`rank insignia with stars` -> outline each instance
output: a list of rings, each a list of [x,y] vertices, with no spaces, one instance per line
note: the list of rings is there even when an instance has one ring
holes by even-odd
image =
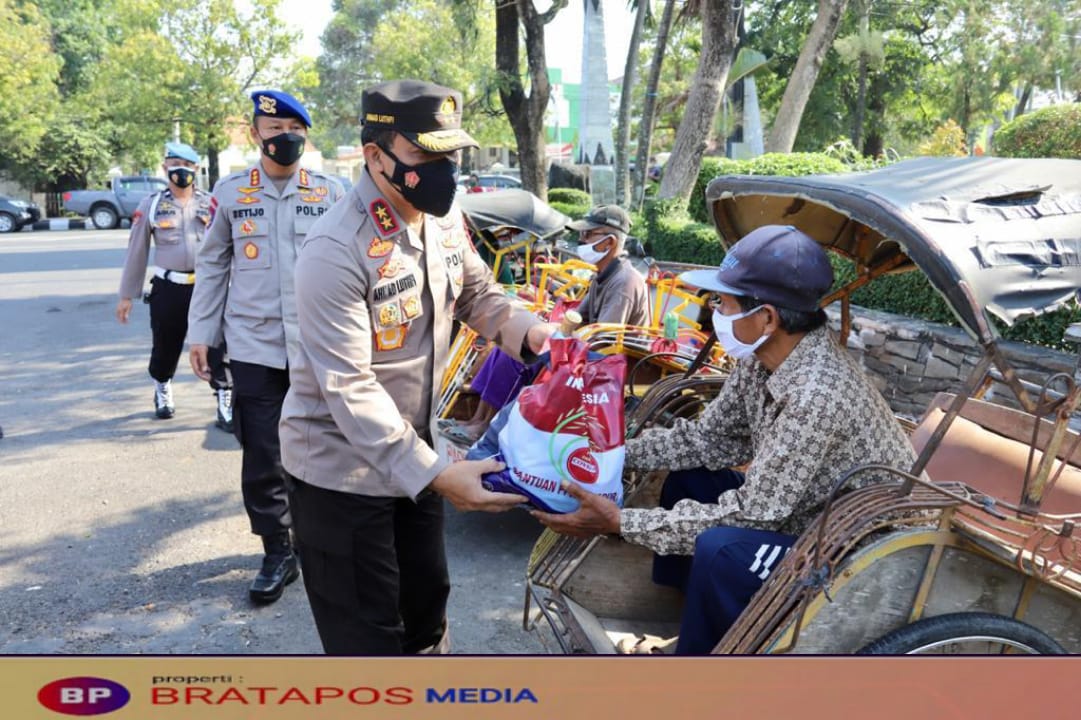
[[[399,232],[399,227],[397,221],[390,208],[385,201],[381,199],[377,199],[371,203],[370,207],[371,215],[375,218],[377,227],[383,235],[387,235]]]
[[[262,187],[260,170],[257,168],[252,168],[249,173],[249,185],[257,188]]]

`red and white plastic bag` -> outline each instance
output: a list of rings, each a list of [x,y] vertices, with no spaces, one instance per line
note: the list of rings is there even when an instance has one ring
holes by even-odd
[[[622,474],[625,454],[624,439],[625,432],[623,390],[626,373],[626,357],[619,355],[590,357],[587,344],[575,338],[551,339],[550,364],[534,384],[524,388],[514,401],[506,423],[498,435],[499,458],[508,466],[502,472],[485,475],[483,484],[491,490],[525,495],[534,507],[549,512],[564,513],[576,510],[579,504],[561,488],[563,482],[575,482],[588,491],[602,495],[622,505],[623,495]]]

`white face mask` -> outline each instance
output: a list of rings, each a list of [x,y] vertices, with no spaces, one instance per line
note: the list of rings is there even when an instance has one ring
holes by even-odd
[[[608,235],[590,245],[582,244],[578,246],[576,250],[579,258],[588,263],[595,265],[607,256],[607,252],[596,251],[595,247],[613,236]]]
[[[727,354],[738,360],[748,358],[770,337],[768,333],[763,335],[751,344],[744,343],[735,337],[733,329],[733,324],[736,320],[747,317],[765,307],[760,305],[748,311],[731,315],[724,315],[715,309],[712,314],[713,325],[718,341]]]

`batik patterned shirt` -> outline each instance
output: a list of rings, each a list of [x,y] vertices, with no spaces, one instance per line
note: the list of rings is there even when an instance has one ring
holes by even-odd
[[[696,536],[706,529],[721,525],[762,529],[798,535],[806,529],[821,510],[835,480],[856,465],[883,464],[908,471],[916,455],[885,400],[845,349],[839,346],[826,327],[806,334],[775,372],[770,373],[756,358],[741,361],[718,395],[695,420],[677,420],[671,429],[649,429],[627,443],[626,466],[642,470],[707,468],[715,470],[748,464],[744,486],[721,494],[716,504],[704,504],[686,498],[671,509],[624,509],[621,513],[621,537],[662,554],[693,554]],[[879,471],[858,474],[851,487],[898,478]]]

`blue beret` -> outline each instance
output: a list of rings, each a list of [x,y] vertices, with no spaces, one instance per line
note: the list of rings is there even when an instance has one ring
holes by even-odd
[[[167,142],[165,145],[165,158],[177,158],[188,161],[198,163],[200,159],[198,152],[189,145],[177,142]]]
[[[312,125],[310,116],[300,101],[287,93],[275,90],[254,91],[251,95],[254,105],[254,115],[284,118],[298,118],[308,127]]]

